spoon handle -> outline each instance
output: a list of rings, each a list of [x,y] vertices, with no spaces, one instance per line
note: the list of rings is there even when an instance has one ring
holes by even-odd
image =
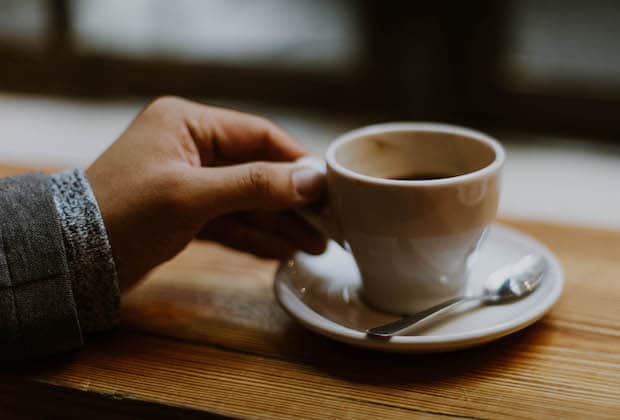
[[[458,297],[454,298],[412,315],[401,318],[393,322],[366,330],[366,334],[371,337],[386,338],[395,335],[409,332],[423,322],[431,319],[439,315],[448,311],[454,307],[466,301],[479,300],[485,298],[482,296],[470,296],[468,297]]]

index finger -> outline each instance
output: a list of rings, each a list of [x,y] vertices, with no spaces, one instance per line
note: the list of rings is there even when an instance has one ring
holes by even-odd
[[[239,163],[258,160],[277,161],[293,161],[307,154],[305,148],[282,129],[267,119],[254,115],[232,110],[189,102],[189,116],[186,121],[201,156],[201,161],[207,165],[230,163]]]

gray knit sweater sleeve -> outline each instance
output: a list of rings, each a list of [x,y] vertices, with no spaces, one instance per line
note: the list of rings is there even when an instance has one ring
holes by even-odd
[[[105,226],[95,197],[83,170],[75,169],[49,176],[50,185],[62,232],[68,266],[80,327],[84,333],[100,331],[113,327],[118,321],[120,298],[117,275]]]

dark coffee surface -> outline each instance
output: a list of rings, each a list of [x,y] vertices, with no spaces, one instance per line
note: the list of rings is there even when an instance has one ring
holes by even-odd
[[[434,180],[438,179],[449,178],[455,176],[454,174],[445,173],[437,172],[411,172],[413,173],[404,174],[399,176],[395,176],[389,177],[389,179],[398,180],[408,181],[421,180]]]

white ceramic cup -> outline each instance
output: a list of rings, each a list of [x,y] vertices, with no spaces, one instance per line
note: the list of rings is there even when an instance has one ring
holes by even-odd
[[[328,198],[326,206],[320,213],[304,210],[301,214],[330,237],[351,250],[362,277],[363,297],[370,304],[382,310],[399,314],[407,314],[416,312],[463,293],[471,266],[486,229],[496,216],[500,189],[500,172],[505,159],[504,149],[496,140],[478,131],[446,124],[403,122],[373,125],[345,133],[329,145],[324,162],[315,158],[303,158],[302,162],[326,171]],[[431,180],[397,180],[393,178],[410,174],[441,174],[450,176]]]

